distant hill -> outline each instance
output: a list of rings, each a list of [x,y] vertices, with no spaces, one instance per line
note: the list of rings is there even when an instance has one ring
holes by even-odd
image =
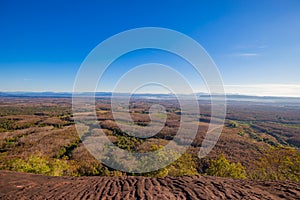
[[[285,97],[263,96],[254,96],[234,94],[227,94],[226,99],[230,101],[257,101],[288,102],[296,102],[300,103],[300,97]],[[50,97],[57,98],[69,98],[73,96],[73,93],[69,92],[0,92],[0,97],[45,97],[52,98]],[[128,93],[122,93],[102,92],[98,92],[94,93],[92,92],[84,92],[82,93],[76,93],[77,96],[86,96],[107,97],[111,97],[112,95],[120,97],[125,96],[132,95]],[[176,98],[176,96],[172,94],[157,94],[145,93],[143,94],[133,94],[132,96],[136,98],[143,98],[164,99],[169,99]],[[216,94],[212,95],[205,93],[194,93],[200,100],[209,100],[212,96],[217,97],[221,95]],[[190,95],[184,94],[179,94],[180,97],[189,98]]]

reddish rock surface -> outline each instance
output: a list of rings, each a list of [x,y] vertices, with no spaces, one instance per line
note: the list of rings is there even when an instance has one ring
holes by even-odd
[[[0,199],[93,199],[158,199],[254,199],[300,199],[300,183],[290,182],[268,181],[255,181],[213,177],[206,176],[154,178],[140,177],[52,177],[26,173],[21,173],[6,171],[0,171]]]

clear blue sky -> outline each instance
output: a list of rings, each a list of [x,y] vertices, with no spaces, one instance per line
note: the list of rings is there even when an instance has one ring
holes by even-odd
[[[90,51],[98,44],[109,37],[122,31],[134,28],[151,26],[168,28],[176,30],[188,35],[200,43],[206,50],[217,64],[229,93],[237,93],[265,95],[266,94],[277,95],[300,96],[300,0],[234,1],[202,1],[198,0],[184,1],[169,0],[135,1],[60,1],[56,0],[46,1],[27,1],[0,0],[0,91],[72,91],[74,79],[81,63]],[[121,73],[123,69],[117,68],[108,75],[107,81],[114,79],[113,74]]]

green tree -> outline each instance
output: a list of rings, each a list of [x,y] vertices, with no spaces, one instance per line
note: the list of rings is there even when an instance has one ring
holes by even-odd
[[[226,177],[236,178],[240,178],[242,179],[246,178],[246,171],[244,167],[239,163],[231,163],[226,159],[225,155],[222,154],[218,159],[213,159],[210,161],[210,165],[208,169],[206,170],[206,174],[213,176]]]
[[[195,160],[192,155],[186,152],[179,157],[179,158],[169,165],[156,171],[151,172],[144,174],[147,176],[157,177],[174,176],[196,175],[198,174],[197,170],[197,166]],[[165,155],[164,153],[160,153],[155,156],[158,156],[158,160],[166,161],[166,159],[179,156],[177,152],[170,150],[169,152],[165,152],[169,155]],[[159,149],[163,147],[158,145],[153,145],[151,148],[152,152]],[[144,163],[145,167],[150,163],[146,162]]]
[[[270,147],[269,149],[265,150],[263,156],[259,160],[254,163],[254,168],[250,171],[249,175],[251,179],[270,180],[283,180],[300,181],[300,151],[290,147]]]
[[[7,169],[15,171],[42,174],[53,176],[58,176],[69,175],[78,176],[77,172],[76,174],[77,167],[73,162],[62,159],[58,159],[48,158],[44,156],[36,154],[37,155],[31,155],[30,157],[26,158],[19,158],[12,160],[8,162],[7,166],[4,166],[4,169]]]
[[[120,136],[117,137],[116,145],[122,149],[130,151],[134,151],[138,145],[140,145],[142,142],[142,140],[134,137]]]
[[[233,121],[230,120],[228,126],[233,128],[237,128],[239,125],[237,122]]]

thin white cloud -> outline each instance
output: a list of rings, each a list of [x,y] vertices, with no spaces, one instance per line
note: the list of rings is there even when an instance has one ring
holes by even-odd
[[[268,47],[267,43],[263,42],[255,41],[257,42],[255,42],[251,44],[243,44],[235,45],[234,44],[233,49],[238,50],[249,50],[260,49],[264,49]]]
[[[229,55],[232,55],[230,56],[241,57],[255,57],[261,55],[257,53],[234,53]]]
[[[261,45],[256,48],[263,49],[264,49],[268,47],[268,45]]]
[[[263,50],[264,49],[265,49],[269,46],[265,43],[261,43],[257,41],[258,42],[252,43],[254,44],[249,44],[237,45],[234,47],[232,48],[237,52],[229,54],[230,56],[241,57],[254,57],[262,55],[260,54]]]
[[[250,84],[248,85],[225,85],[225,90],[227,94],[241,94],[246,95],[265,96],[277,96],[296,97],[300,97],[300,84]]]

